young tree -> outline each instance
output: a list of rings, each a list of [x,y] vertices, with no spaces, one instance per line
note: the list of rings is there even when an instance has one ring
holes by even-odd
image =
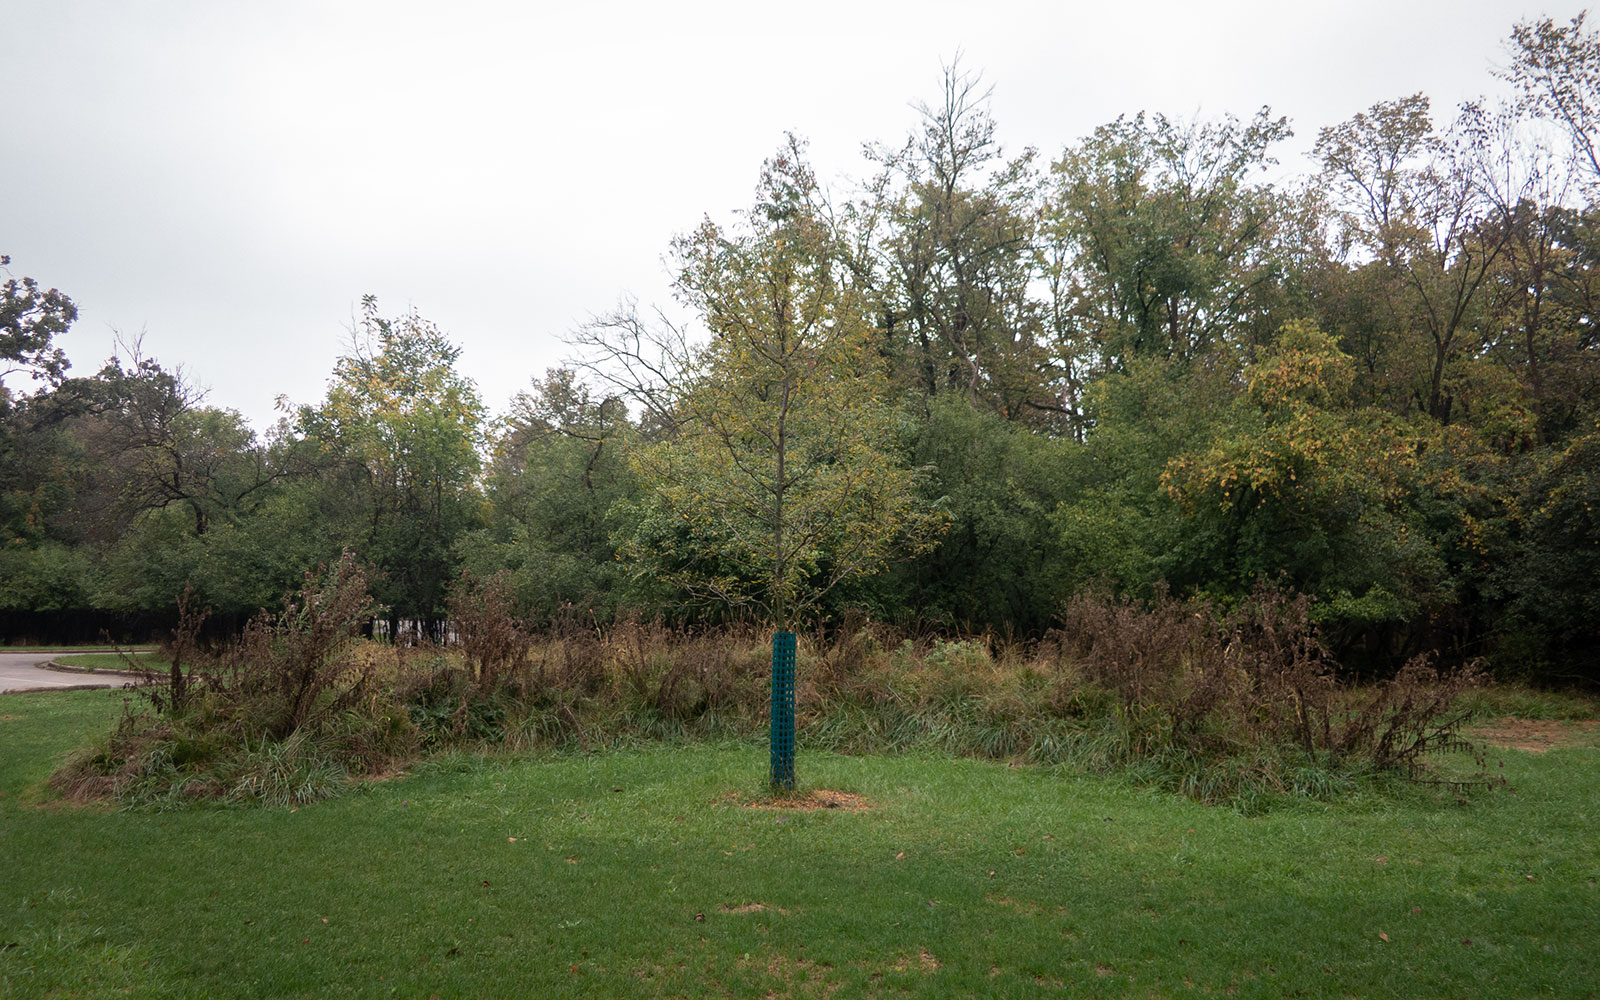
[[[812,618],[822,598],[843,581],[877,573],[894,554],[923,546],[939,524],[936,513],[917,495],[915,475],[894,453],[895,411],[887,399],[889,385],[860,288],[821,206],[816,182],[792,136],[788,145],[764,166],[756,205],[733,232],[707,221],[674,244],[678,293],[701,317],[711,336],[702,346],[679,352],[670,348],[687,343],[675,333],[653,339],[662,360],[646,361],[637,324],[614,322],[607,327],[623,336],[590,339],[624,373],[660,373],[640,396],[659,422],[661,440],[634,452],[634,465],[646,490],[628,555],[686,591],[730,609],[750,609],[777,626],[773,647],[771,784],[781,790],[794,786],[794,623]]]
[[[711,339],[675,365],[675,435],[635,452],[635,466],[650,489],[641,526],[629,549],[688,591],[732,608],[751,608],[783,631],[812,615],[821,599],[843,580],[876,573],[895,553],[923,545],[937,524],[936,516],[916,496],[915,475],[893,452],[896,415],[866,310],[817,203],[818,188],[795,140],[764,167],[757,203],[739,231],[729,232],[709,221],[675,243],[679,293],[703,318]]]

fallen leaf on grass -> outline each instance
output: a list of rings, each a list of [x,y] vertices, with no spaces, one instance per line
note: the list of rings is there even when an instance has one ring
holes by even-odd
[[[1385,942],[1389,942],[1389,938],[1387,934],[1383,932],[1379,932],[1378,937]]]
[[[901,860],[905,858],[905,851],[898,852],[895,857],[895,860]]]

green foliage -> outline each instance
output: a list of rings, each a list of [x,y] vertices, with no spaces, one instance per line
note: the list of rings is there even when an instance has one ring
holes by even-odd
[[[1331,599],[1323,615],[1391,613],[1396,621],[1414,615],[1430,596],[1424,589],[1444,573],[1434,552],[1413,542],[1416,517],[1406,505],[1422,474],[1416,460],[1418,445],[1415,432],[1379,411],[1352,409],[1348,402],[1354,366],[1332,339],[1306,324],[1291,324],[1243,373],[1247,389],[1213,425],[1210,444],[1169,458],[1162,474],[1162,488],[1182,506],[1184,523],[1170,578],[1175,585],[1203,587],[1215,594],[1238,597],[1262,579],[1280,580],[1298,591]],[[1404,579],[1410,587],[1397,593],[1391,589]]]
[[[619,398],[595,399],[569,369],[557,369],[512,400],[512,413],[503,421],[485,487],[486,526],[463,537],[460,546],[465,567],[481,577],[509,570],[520,607],[542,620],[552,621],[565,605],[575,606],[606,620],[613,618],[630,575],[618,559],[613,538],[630,531],[623,512],[637,502],[639,489],[626,455],[637,435]]]
[[[1030,634],[1045,629],[1054,619],[1057,601],[1073,568],[1066,561],[1049,516],[1065,495],[1067,454],[1077,446],[1033,433],[1024,425],[975,408],[965,397],[947,394],[930,401],[928,414],[910,445],[910,465],[928,470],[920,488],[948,523],[932,549],[917,559],[896,564],[884,578],[845,590],[842,598],[876,606],[877,613],[893,619],[974,628],[1010,626]]]
[[[475,526],[478,508],[476,493],[483,406],[471,381],[454,370],[460,351],[437,327],[413,311],[395,320],[380,316],[375,298],[367,296],[352,351],[337,361],[324,403],[317,407],[301,406],[295,423],[327,470],[320,495],[324,513],[336,519],[341,540],[383,571],[375,583],[376,595],[391,608],[391,622],[404,617],[434,624],[442,614],[445,590],[457,571],[456,544],[462,533]]]
[[[63,350],[53,342],[67,331],[78,315],[76,306],[66,295],[55,289],[42,290],[33,278],[10,277],[0,284],[0,377],[26,371],[32,379],[58,384],[69,365]],[[10,392],[0,385],[0,404],[9,404]],[[0,255],[0,270],[8,271],[10,255]]]
[[[1503,660],[1509,673],[1566,683],[1594,679],[1600,642],[1600,595],[1594,584],[1600,577],[1600,524],[1595,515],[1600,503],[1600,435],[1590,433],[1577,437],[1558,454],[1547,457],[1529,469],[1514,504],[1517,542],[1493,573],[1494,591],[1507,596],[1508,621],[1502,626]]]
[[[710,222],[678,241],[679,291],[700,311],[711,340],[681,360],[673,391],[675,434],[632,453],[635,472],[649,486],[626,555],[691,594],[734,608],[750,607],[782,628],[801,620],[841,581],[877,573],[897,554],[923,546],[939,522],[915,492],[915,474],[893,454],[896,413],[886,400],[888,386],[860,297],[815,198],[816,183],[793,144],[767,165],[758,202],[743,233],[728,234]]]
[[[1291,135],[1287,121],[1264,108],[1246,123],[1231,117],[1185,125],[1160,115],[1125,117],[1102,127],[1052,165],[1053,188],[1046,208],[1050,239],[1058,248],[1050,263],[1057,309],[1081,346],[1102,366],[1116,369],[1139,357],[1200,358],[1226,342],[1248,341],[1277,299],[1276,284],[1287,257],[1288,212],[1269,186],[1253,183],[1252,176],[1273,162],[1267,150]]]
[[[89,596],[95,590],[96,576],[90,554],[84,550],[55,541],[46,541],[35,547],[18,545],[0,548],[0,610],[40,612],[73,611],[95,606]]]

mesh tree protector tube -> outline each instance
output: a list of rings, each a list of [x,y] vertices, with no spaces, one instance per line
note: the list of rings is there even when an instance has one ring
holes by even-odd
[[[772,682],[771,691],[771,758],[770,783],[775,790],[787,791],[794,789],[796,635],[791,632],[780,632],[773,635]]]

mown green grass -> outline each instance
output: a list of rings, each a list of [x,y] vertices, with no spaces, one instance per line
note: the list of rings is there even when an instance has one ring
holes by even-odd
[[[1336,804],[1287,805],[1253,818],[1106,778],[939,757],[840,757],[801,750],[801,783],[866,795],[874,810],[800,813],[750,809],[765,773],[764,748],[740,745],[673,747],[521,760],[448,756],[339,800],[289,810],[201,808],[157,814],[63,807],[38,790],[57,756],[103,732],[124,696],[75,691],[0,698],[0,838],[8,874],[0,883],[0,996],[962,996],[1586,996],[1600,981],[1600,857],[1593,848],[1600,801],[1600,747],[1502,755],[1510,787],[1461,800],[1430,787],[1367,792]]]
[[[170,660],[157,651],[142,651],[125,654],[114,652],[97,652],[60,655],[54,657],[54,661],[61,665],[96,670],[119,670],[142,669],[164,671],[170,669]]]

